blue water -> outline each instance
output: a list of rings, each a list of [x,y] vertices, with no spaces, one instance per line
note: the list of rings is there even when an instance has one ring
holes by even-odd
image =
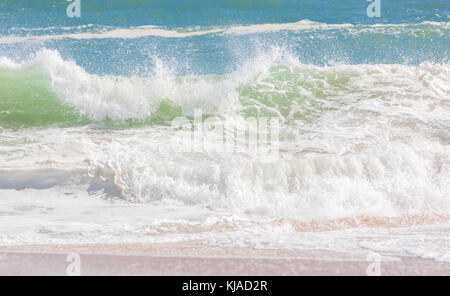
[[[346,28],[319,30],[287,30],[249,34],[210,34],[181,38],[170,38],[158,36],[124,39],[91,39],[77,40],[70,38],[14,43],[0,43],[0,54],[21,61],[43,48],[58,50],[64,59],[72,59],[89,72],[99,74],[141,75],[153,69],[155,56],[173,65],[177,74],[221,74],[233,71],[239,65],[259,52],[274,46],[282,47],[306,64],[323,65],[380,63],[419,64],[425,61],[441,63],[448,61],[450,54],[450,31],[448,27],[428,24],[422,22],[436,22],[445,24],[450,21],[450,2],[445,0],[435,1],[381,1],[381,17],[369,18],[366,13],[366,7],[371,3],[361,0],[325,1],[157,1],[81,0],[81,18],[69,18],[66,14],[66,6],[71,3],[61,0],[43,0],[29,1],[3,0],[0,4],[0,36],[32,36],[87,32],[152,25],[169,30],[207,30],[213,28],[228,28],[239,25],[294,23],[303,20],[329,24],[352,24],[356,26],[350,32]],[[375,31],[365,30],[376,24],[409,24],[405,27],[384,27]]]
[[[140,0],[82,0],[82,18],[67,18],[65,13],[68,2],[61,0],[3,0],[0,4],[1,11],[2,31],[15,27],[75,26],[85,24],[93,24],[117,26],[139,26],[151,24],[160,26],[175,27],[224,25],[293,22],[304,19],[327,23],[342,23],[363,24],[386,23],[417,23],[425,20],[432,21],[447,21],[450,10],[448,1],[442,0],[430,1],[382,1],[382,13],[380,19],[368,18],[366,14],[366,7],[370,2],[354,0],[326,1],[311,0],[305,1],[293,1],[261,0],[257,1],[243,0],[214,1],[208,0],[199,1],[167,0],[152,1]]]

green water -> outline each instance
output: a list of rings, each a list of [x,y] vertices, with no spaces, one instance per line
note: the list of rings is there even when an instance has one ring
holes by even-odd
[[[18,69],[1,69],[0,74],[0,126],[15,129],[25,127],[44,127],[56,124],[63,127],[88,124],[90,120],[80,114],[74,107],[63,103],[51,89],[50,77],[44,74],[36,68]]]

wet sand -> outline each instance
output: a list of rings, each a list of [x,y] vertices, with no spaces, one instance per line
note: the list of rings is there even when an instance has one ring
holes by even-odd
[[[0,247],[0,275],[67,275],[67,268],[74,261],[68,262],[68,254],[73,253],[79,254],[81,275],[197,275],[359,275],[366,276],[368,267],[372,263],[365,260],[347,257],[340,255],[338,260],[324,260],[320,258],[332,258],[334,254],[318,251],[305,252],[282,250],[259,250],[236,248],[218,248],[198,245],[195,241],[169,244],[115,244],[93,245],[45,245]],[[432,260],[409,257],[402,257],[397,260],[380,261],[380,275],[450,275],[450,263],[443,263]]]

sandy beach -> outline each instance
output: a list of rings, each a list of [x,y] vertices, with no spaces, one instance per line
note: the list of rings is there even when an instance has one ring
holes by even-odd
[[[80,255],[80,274],[86,276],[115,275],[151,275],[155,276],[212,275],[233,275],[237,276],[254,275],[265,275],[269,276],[282,275],[286,276],[301,275],[353,275],[366,276],[370,262],[349,258],[336,261],[320,259],[323,254],[319,251],[314,252],[279,250],[258,250],[234,248],[217,248],[200,246],[194,242],[180,244],[116,244],[94,245],[69,245],[59,246],[43,245],[4,247],[0,247],[0,275],[14,276],[21,275],[29,275],[33,276],[48,275],[66,276],[69,263],[68,254],[75,253]],[[409,257],[402,257],[395,261],[380,260],[380,275],[450,275],[450,263],[443,263],[432,260]]]

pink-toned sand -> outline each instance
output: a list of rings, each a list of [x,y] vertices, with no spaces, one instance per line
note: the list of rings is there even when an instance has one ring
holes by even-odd
[[[324,252],[304,252],[281,250],[257,250],[237,248],[224,248],[206,247],[194,242],[186,242],[174,244],[115,244],[93,245],[65,245],[61,246],[47,245],[0,247],[0,275],[66,275],[66,270],[69,264],[66,257],[70,253],[79,253],[81,261],[81,275],[367,275],[366,271],[370,263],[365,261],[355,261],[353,257],[338,261],[322,260]],[[450,275],[450,264],[437,262],[432,260],[406,257],[402,257],[400,261],[381,261],[380,266],[381,275]],[[329,252],[326,257],[330,258]]]

